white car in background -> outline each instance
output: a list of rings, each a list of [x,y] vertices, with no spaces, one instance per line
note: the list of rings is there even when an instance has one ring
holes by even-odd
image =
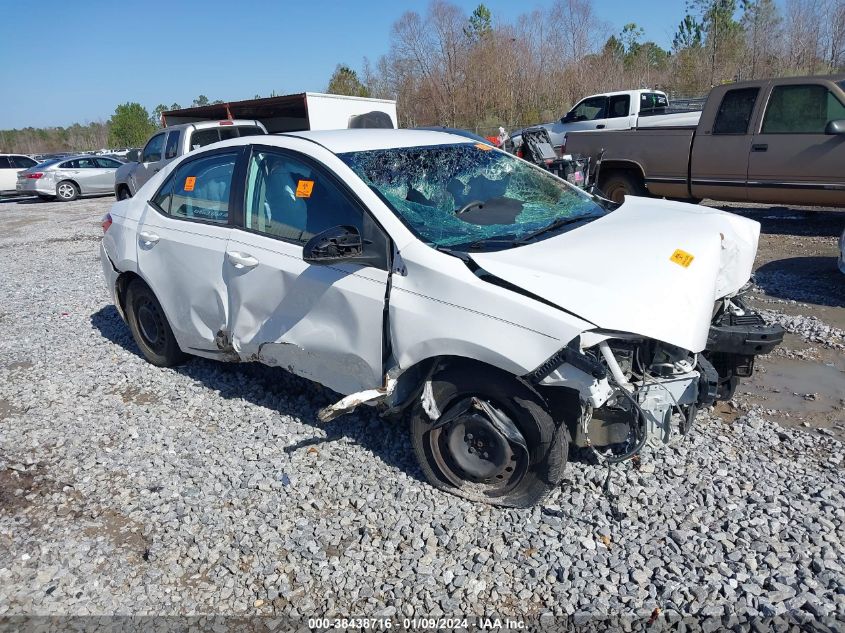
[[[37,165],[37,161],[27,156],[20,154],[0,154],[0,197],[5,195],[16,194],[16,183],[19,172]]]
[[[620,206],[595,197],[510,154],[456,135],[425,131],[367,129],[240,137],[193,151],[163,167],[130,199],[115,203],[103,221],[102,264],[108,287],[143,356],[157,366],[173,366],[190,354],[225,361],[260,361],[321,383],[345,397],[318,414],[327,421],[363,403],[378,406],[386,417],[408,413],[413,448],[431,484],[471,499],[512,506],[530,506],[560,482],[570,443],[610,451],[615,461],[633,456],[649,440],[658,444],[693,425],[697,408],[731,396],[738,376],[750,376],[755,355],[769,351],[783,339],[780,326],[767,326],[736,295],[750,277],[759,235],[759,223],[718,210],[659,200],[629,198]]]

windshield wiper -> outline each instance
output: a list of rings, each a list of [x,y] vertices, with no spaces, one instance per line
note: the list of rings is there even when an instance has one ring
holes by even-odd
[[[514,245],[522,245],[541,235],[561,228],[565,226],[583,221],[603,217],[600,215],[590,214],[582,216],[565,218],[558,218],[550,224],[542,228],[516,239],[513,241]]]

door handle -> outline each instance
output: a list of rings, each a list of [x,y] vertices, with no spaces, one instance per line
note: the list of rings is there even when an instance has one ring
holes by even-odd
[[[597,126],[596,124],[596,129],[604,129],[606,126],[603,124],[598,124]]]
[[[236,268],[241,269],[245,268],[249,269],[253,268],[259,264],[259,260],[246,253],[230,251],[226,253],[227,260]]]
[[[139,233],[140,240],[147,244],[154,244],[158,242],[160,238],[157,234],[145,231]]]
[[[752,151],[755,152],[764,152],[768,150],[768,145],[766,144],[753,144],[752,147]]]

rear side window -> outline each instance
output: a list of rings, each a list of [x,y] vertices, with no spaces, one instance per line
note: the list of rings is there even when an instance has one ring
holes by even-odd
[[[162,133],[155,136],[148,142],[143,151],[142,158],[143,163],[161,161],[164,143],[165,135],[166,134]]]
[[[171,159],[177,157],[178,146],[181,135],[181,130],[174,130],[168,133],[165,150],[165,159]]]
[[[194,150],[217,142],[220,140],[219,133],[217,128],[208,128],[206,129],[194,130],[191,136],[190,145],[191,149]]]
[[[628,116],[630,109],[630,95],[620,95],[618,96],[611,96],[609,99],[608,118],[619,118]]]
[[[713,127],[712,134],[747,134],[757,97],[759,93],[759,87],[731,90],[726,93],[720,105]]]
[[[642,93],[640,97],[640,111],[648,113],[652,112],[656,110],[664,109],[668,107],[668,100],[665,95],[657,93]]]
[[[12,156],[11,159],[12,164],[16,167],[25,169],[36,165],[37,163],[36,161],[28,157],[24,156]]]
[[[219,224],[227,224],[229,217],[229,200],[233,175],[237,153],[225,153],[201,158],[181,164],[171,175],[153,199],[153,203],[157,205],[162,212],[177,218],[190,219]]]
[[[255,152],[250,163],[246,196],[246,228],[268,235],[303,244],[316,234],[338,225],[350,225],[362,232],[362,212],[329,178],[307,163],[286,154],[267,152]]]
[[[8,169],[12,167],[9,158],[4,156],[0,156],[0,169]]]
[[[121,166],[121,163],[115,160],[106,158],[99,157],[95,159],[95,160],[99,168],[110,169],[116,169]]]
[[[827,123],[832,120],[845,119],[845,107],[824,85],[794,85],[778,86],[773,89],[766,111],[761,132],[765,134],[823,134]]]

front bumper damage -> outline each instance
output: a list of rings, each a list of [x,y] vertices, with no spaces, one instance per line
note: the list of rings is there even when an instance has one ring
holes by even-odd
[[[769,352],[782,342],[784,331],[780,326],[767,324],[738,297],[718,301],[710,329],[707,348],[701,353],[693,354],[680,348],[634,335],[608,332],[585,333],[524,378],[548,395],[559,386],[577,390],[581,405],[577,423],[569,421],[572,440],[578,446],[594,448],[609,447],[616,457],[626,458],[632,456],[646,443],[657,445],[671,442],[673,436],[684,435],[689,431],[700,408],[731,397],[740,377],[751,376],[755,357]]]

